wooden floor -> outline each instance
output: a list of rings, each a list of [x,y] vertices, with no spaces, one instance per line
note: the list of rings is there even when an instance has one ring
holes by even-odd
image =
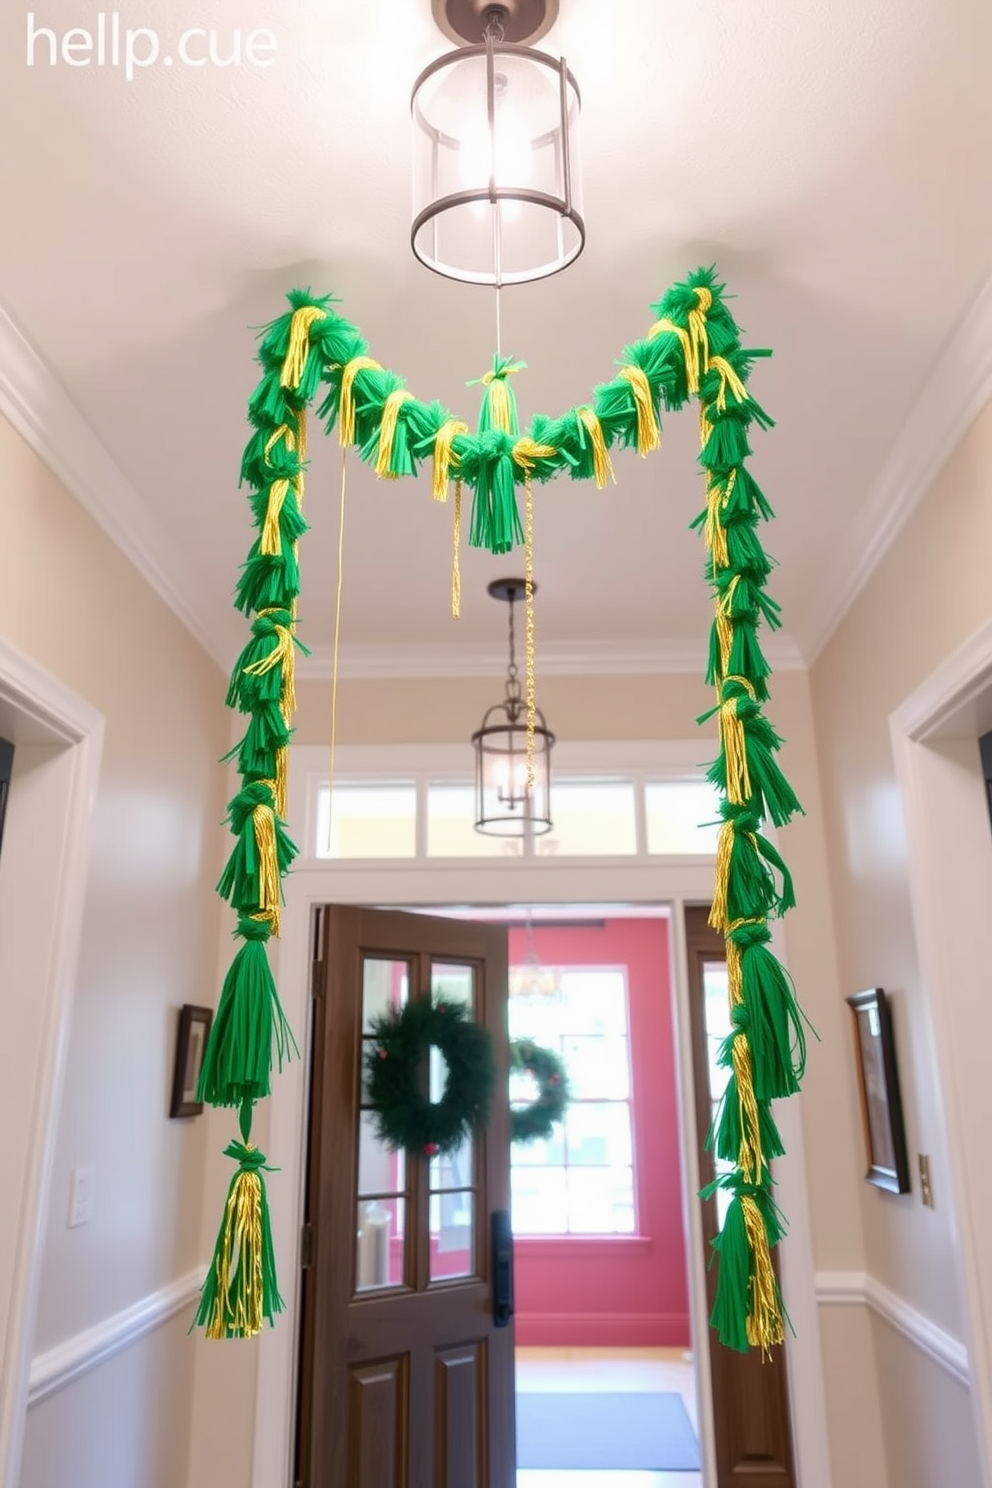
[[[516,1380],[518,1392],[559,1393],[571,1391],[590,1393],[634,1393],[651,1392],[680,1394],[694,1428],[699,1433],[692,1356],[681,1349],[564,1349],[520,1348],[516,1349]],[[516,1488],[702,1488],[702,1475],[694,1472],[663,1473],[635,1471],[552,1470],[519,1469]]]

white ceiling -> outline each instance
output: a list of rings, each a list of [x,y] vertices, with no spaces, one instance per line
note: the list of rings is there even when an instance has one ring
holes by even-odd
[[[780,565],[772,581],[792,643],[809,658],[859,560],[874,483],[934,364],[992,268],[992,94],[984,71],[992,49],[992,9],[985,0],[871,0],[561,0],[560,21],[541,46],[565,54],[582,87],[586,253],[560,278],[503,293],[503,345],[529,364],[515,381],[522,414],[563,411],[609,377],[622,345],[647,331],[650,302],[696,264],[716,262],[751,342],[776,351],[753,375],[753,392],[779,422],[761,441],[753,467],[779,514],[765,541]],[[299,284],[337,293],[383,363],[403,373],[417,396],[439,398],[474,420],[478,390],[463,387],[488,366],[493,348],[491,294],[437,279],[409,251],[409,88],[421,65],[446,48],[424,0],[137,0],[128,0],[121,22],[175,38],[185,26],[271,27],[279,46],[271,69],[152,67],[127,83],[119,69],[26,63],[26,9],[9,3],[0,13],[0,301],[131,484],[102,482],[103,505],[130,508],[166,581],[196,614],[208,647],[228,662],[245,634],[228,601],[252,534],[237,480],[247,398],[256,379],[252,328],[281,313],[284,292]],[[604,493],[562,480],[537,495],[538,645],[699,647],[709,615],[699,540],[686,529],[700,506],[695,417],[687,412],[667,422],[664,450],[647,461],[618,456],[619,486]],[[450,510],[431,503],[428,482],[380,482],[351,462],[343,638],[353,655],[414,647],[502,645],[505,618],[484,595],[485,583],[523,561],[465,555],[462,622],[449,617]],[[340,452],[314,437],[300,633],[320,650],[331,638]],[[100,0],[48,0],[35,24],[96,27]]]

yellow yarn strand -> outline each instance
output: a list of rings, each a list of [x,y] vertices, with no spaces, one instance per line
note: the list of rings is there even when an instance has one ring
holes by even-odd
[[[283,551],[279,523],[279,518],[289,490],[290,483],[288,479],[282,478],[273,482],[269,490],[268,502],[260,540],[260,552],[269,555],[279,555]]]
[[[389,394],[383,407],[375,472],[378,477],[396,479],[396,474],[391,469],[396,428],[400,409],[403,403],[412,399],[413,395],[405,389],[399,388]]]
[[[737,714],[738,697],[734,697],[721,704],[719,712],[721,738],[726,767],[728,801],[736,805],[746,804],[751,794],[750,778],[747,763],[743,725]]]
[[[649,382],[645,374],[640,368],[631,365],[620,368],[619,376],[630,384],[637,414],[637,449],[639,454],[643,456],[660,447],[661,440]]]
[[[307,456],[307,411],[305,407],[297,411],[296,415],[297,423],[297,450],[300,461],[305,461]],[[302,501],[302,476],[300,490]]]
[[[738,1163],[746,1183],[757,1185],[761,1179],[763,1160],[760,1142],[760,1132],[758,1108],[754,1089],[752,1063],[748,1039],[743,1033],[738,1033],[733,1042],[731,1054],[734,1073],[736,1078],[741,1136]]]
[[[729,362],[721,356],[712,356],[709,360],[709,367],[718,372],[720,379],[720,388],[716,402],[717,409],[722,412],[725,410],[728,390],[732,393],[738,403],[745,401],[749,395],[744,384]]]
[[[260,804],[253,809],[252,816],[258,862],[259,900],[258,908],[263,913],[271,917],[274,935],[278,936],[281,904],[280,879],[276,849],[276,841],[274,807]],[[267,783],[275,796],[275,781]]]
[[[491,369],[481,379],[483,384],[489,388],[489,408],[493,427],[507,434],[512,433],[511,422],[511,409],[509,393],[505,380],[506,376],[520,369],[514,367],[507,367],[498,375]]]
[[[255,1171],[242,1171],[236,1176],[226,1205],[223,1247],[216,1264],[217,1292],[214,1312],[205,1334],[209,1339],[222,1339],[232,1333],[236,1336],[254,1336],[262,1330],[262,1277],[261,1179]],[[236,1248],[241,1254],[232,1279],[231,1258]],[[236,1290],[233,1300],[231,1295],[232,1281]]]
[[[293,431],[285,424],[279,424],[266,443],[265,452],[266,463],[270,463],[269,457],[273,448],[280,440],[284,441],[288,450],[295,451],[296,441]]]
[[[454,438],[470,433],[469,426],[463,421],[456,419],[448,419],[439,429],[434,442],[432,496],[435,501],[444,502],[447,498],[447,491],[451,467],[458,464],[458,457],[453,447]]]
[[[301,381],[310,347],[309,342],[310,331],[314,322],[326,318],[326,311],[312,305],[299,307],[293,314],[290,327],[289,347],[281,369],[280,384],[283,388],[297,389]]]
[[[552,459],[557,453],[556,447],[536,442],[528,436],[523,436],[515,442],[511,452],[513,460],[524,472],[528,480],[533,473],[537,461],[543,459]]]
[[[724,931],[727,923],[727,890],[734,837],[734,830],[732,822],[726,820],[721,827],[718,838],[715,873],[714,895],[708,918],[709,925],[719,931]]]
[[[452,616],[455,620],[460,618],[461,589],[460,566],[460,551],[462,504],[462,481],[457,479],[455,487],[453,518],[453,545],[451,602]]]
[[[576,409],[578,421],[588,433],[592,447],[594,479],[598,490],[604,489],[608,481],[616,484],[616,476],[608,452],[600,421],[594,410],[587,406]]]
[[[295,658],[294,631],[292,626],[274,625],[274,631],[278,639],[275,647],[263,658],[243,668],[246,675],[263,676],[277,665],[282,665],[280,705],[284,720],[288,725],[296,708],[295,677]],[[261,617],[273,612],[265,610],[258,612]]]
[[[525,571],[526,669],[527,785],[529,791],[533,789],[535,781],[534,757],[535,753],[536,706],[535,660],[535,638],[533,560],[533,490],[529,472],[525,482]]]
[[[288,782],[288,748],[284,746],[276,751],[276,769],[274,785],[274,806],[277,815],[285,820],[287,812]]]
[[[721,512],[726,506],[736,478],[736,468],[731,474],[725,487],[717,481],[711,482],[707,488],[707,501],[704,539],[707,550],[712,556],[714,575],[718,568],[725,568],[729,566],[726,531],[722,523]]]
[[[720,655],[721,676],[717,680],[718,690],[722,685],[722,681],[729,669],[733,640],[733,628],[731,613],[735,591],[740,581],[740,574],[734,576],[726,592],[719,600],[716,607],[716,625]],[[753,689],[748,689],[753,693]]]
[[[675,335],[681,346],[686,373],[687,388],[690,395],[698,394],[701,376],[712,366],[709,350],[706,316],[712,304],[712,293],[705,287],[696,287],[697,305],[687,314],[688,325],[685,329],[666,317],[657,320],[649,329],[648,340],[664,333]]]
[[[357,374],[364,370],[382,370],[380,364],[369,356],[355,356],[342,369],[339,404],[339,442],[344,448],[355,442],[355,409],[354,384]]]
[[[746,1233],[753,1260],[753,1273],[749,1280],[750,1310],[746,1323],[747,1337],[750,1345],[761,1349],[763,1357],[767,1357],[772,1346],[784,1343],[784,1327],[777,1294],[777,1289],[764,1222],[753,1198],[744,1194],[740,1200]]]

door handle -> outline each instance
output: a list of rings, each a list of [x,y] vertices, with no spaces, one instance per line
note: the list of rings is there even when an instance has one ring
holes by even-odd
[[[493,1321],[496,1328],[509,1326],[514,1311],[513,1288],[513,1238],[509,1211],[499,1210],[491,1214],[491,1228],[493,1271]]]

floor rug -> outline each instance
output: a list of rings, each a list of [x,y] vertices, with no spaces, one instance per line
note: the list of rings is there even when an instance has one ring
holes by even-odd
[[[700,1469],[698,1443],[681,1398],[677,1393],[555,1393],[521,1392],[516,1395],[517,1467],[668,1471],[691,1471]]]

